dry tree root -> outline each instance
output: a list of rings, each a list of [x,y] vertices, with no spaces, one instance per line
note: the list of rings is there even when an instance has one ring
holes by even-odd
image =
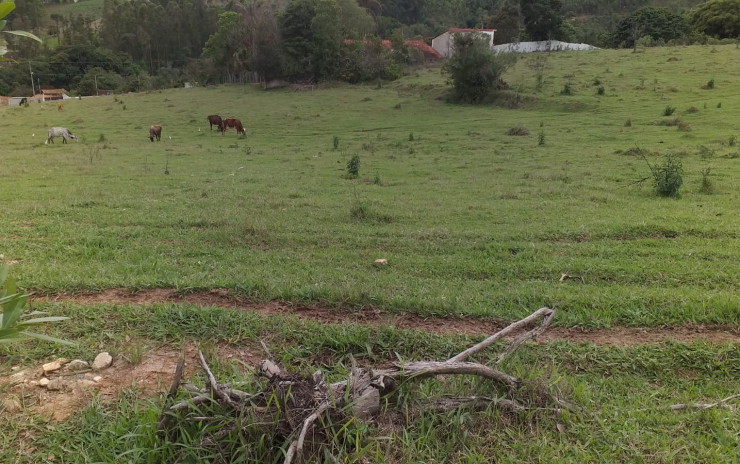
[[[378,370],[358,367],[353,358],[349,378],[329,385],[319,369],[310,376],[302,376],[288,372],[275,362],[264,344],[268,359],[262,361],[256,370],[256,375],[267,379],[266,386],[260,393],[252,394],[224,385],[218,384],[203,355],[199,352],[200,363],[207,377],[206,387],[201,389],[185,383],[181,387],[192,397],[165,408],[158,426],[159,436],[166,436],[174,418],[184,413],[191,415],[186,420],[208,421],[208,417],[198,414],[200,404],[215,402],[241,418],[248,409],[266,427],[275,427],[290,443],[286,448],[284,464],[303,462],[307,437],[312,436],[311,443],[327,441],[331,434],[324,430],[325,423],[345,424],[350,420],[369,421],[381,413],[381,399],[391,395],[410,382],[441,375],[472,375],[491,381],[510,395],[524,386],[522,380],[490,366],[466,360],[509,334],[540,319],[540,324],[515,338],[496,360],[497,365],[526,341],[535,338],[545,331],[554,318],[556,310],[545,307],[503,329],[446,361],[396,362],[392,368]],[[557,413],[567,410],[575,411],[576,407],[550,392],[537,391],[549,406],[539,408],[527,406],[511,398],[469,397],[438,399],[423,405],[430,410],[442,412],[465,406],[475,409],[497,408],[507,412],[538,411]],[[203,439],[201,443],[205,445],[216,443],[234,431],[237,425],[232,424]],[[176,375],[167,400],[168,405],[180,381],[180,376]]]

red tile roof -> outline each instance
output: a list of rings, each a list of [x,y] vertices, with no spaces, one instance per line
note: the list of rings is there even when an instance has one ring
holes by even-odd
[[[452,33],[465,32],[493,32],[497,30],[493,29],[483,29],[463,28],[451,28],[447,31]]]
[[[429,45],[422,40],[405,40],[404,43],[410,47],[418,49],[422,52],[425,58],[430,59],[442,59],[441,55]],[[391,40],[382,40],[381,44],[384,48],[391,49]],[[354,39],[345,39],[344,43],[348,45],[354,43]],[[365,46],[371,44],[371,41],[364,40],[363,43]]]

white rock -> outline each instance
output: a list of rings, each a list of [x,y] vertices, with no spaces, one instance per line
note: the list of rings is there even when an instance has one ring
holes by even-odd
[[[34,378],[40,373],[37,369],[26,369],[9,376],[9,382],[11,386],[20,384],[25,383]]]
[[[94,378],[93,376],[93,381],[96,382],[100,382],[102,380],[102,376],[95,376]]]
[[[100,352],[96,357],[93,363],[92,368],[96,370],[100,370],[104,369],[108,367],[112,364],[112,358],[108,352]]]
[[[58,370],[64,365],[69,362],[67,359],[63,358],[58,358],[58,359],[52,362],[42,365],[43,372],[45,373],[52,372]]]
[[[388,263],[387,259],[382,259],[376,259],[375,262],[376,265],[386,265]]]
[[[56,379],[51,379],[46,386],[48,390],[61,390],[65,385],[65,384],[61,378],[54,378]]]
[[[90,368],[90,367],[89,363],[83,360],[76,359],[72,361],[67,365],[67,369],[74,372],[85,370]]]
[[[48,386],[50,382],[51,381],[47,378],[42,378],[38,381],[38,385],[44,387]]]
[[[16,398],[12,397],[8,397],[0,401],[0,409],[5,411],[7,413],[16,413],[22,411],[22,406],[20,402]]]

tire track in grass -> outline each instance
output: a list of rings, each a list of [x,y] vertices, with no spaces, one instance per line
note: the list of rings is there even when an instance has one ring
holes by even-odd
[[[184,293],[165,288],[149,289],[133,292],[124,288],[113,288],[93,293],[70,293],[36,294],[38,299],[48,302],[69,302],[86,305],[94,304],[145,305],[160,303],[183,303],[257,312],[266,315],[291,314],[305,319],[327,324],[351,323],[375,326],[394,326],[399,329],[415,330],[441,334],[457,334],[480,335],[492,334],[504,327],[506,323],[489,321],[473,318],[424,317],[410,313],[387,313],[371,308],[351,310],[276,301],[257,303],[233,296],[225,289],[215,289]],[[672,326],[650,327],[628,327],[620,326],[603,329],[590,329],[551,327],[539,338],[540,343],[561,340],[571,342],[586,342],[596,345],[628,346],[673,340],[686,343],[702,340],[711,343],[740,342],[740,325],[717,325],[683,324]]]

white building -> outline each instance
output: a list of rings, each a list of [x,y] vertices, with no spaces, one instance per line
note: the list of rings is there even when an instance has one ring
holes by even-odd
[[[487,37],[489,41],[489,46],[493,48],[495,29],[474,29],[452,28],[432,40],[432,47],[444,58],[449,58],[454,52],[454,34],[461,34],[476,33]]]

